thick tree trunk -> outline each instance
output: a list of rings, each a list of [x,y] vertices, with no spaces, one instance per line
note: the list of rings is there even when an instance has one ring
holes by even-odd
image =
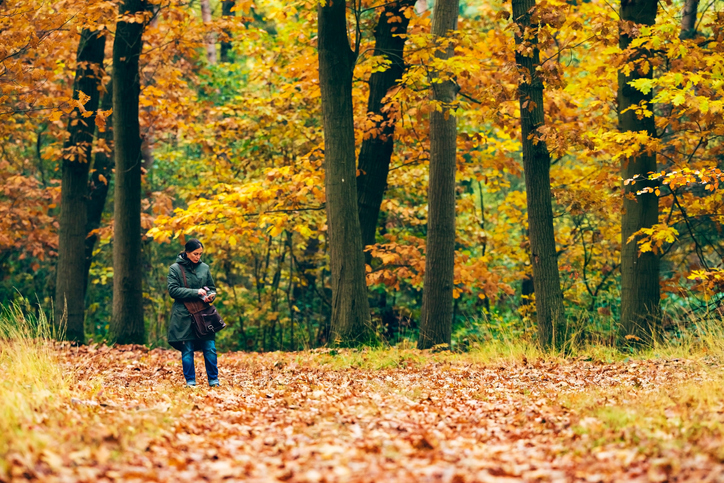
[[[204,42],[208,61],[212,65],[217,63],[216,42],[216,37],[213,32],[206,33]],[[200,0],[202,19],[203,23],[207,26],[212,22],[212,13],[210,0]]]
[[[454,260],[455,238],[455,205],[456,201],[455,186],[457,123],[450,110],[456,96],[456,84],[449,80],[432,84],[433,100],[442,104],[442,112],[435,109],[430,116],[430,157],[428,199],[428,212],[424,284],[418,348],[425,349],[438,345],[451,343],[451,336],[453,311]],[[433,11],[432,34],[438,38],[444,37],[457,28],[459,0],[436,0]],[[453,48],[437,51],[437,58],[450,58],[453,54]]]
[[[221,62],[230,62],[231,57],[230,55],[232,48],[232,44],[230,40],[231,33],[225,30],[225,34],[227,38],[222,41],[220,47],[220,58]],[[233,17],[236,13],[231,11],[235,4],[235,0],[226,0],[222,2],[222,17]]]
[[[527,57],[516,50],[516,63],[525,80],[521,81],[519,89],[523,160],[527,199],[528,229],[530,243],[538,334],[540,343],[544,347],[554,346],[562,341],[565,315],[557,261],[556,246],[553,223],[552,198],[550,175],[550,155],[545,142],[534,143],[530,136],[536,136],[538,129],[544,126],[543,81],[537,76],[536,69],[540,63],[537,45],[537,32],[538,24],[531,22],[531,11],[535,6],[535,0],[512,0],[512,13],[520,33],[515,39],[517,45],[524,43],[532,44],[532,50]],[[526,30],[533,38],[525,37]]]
[[[65,145],[62,163],[61,203],[59,223],[59,243],[55,305],[55,321],[65,326],[65,339],[84,344],[85,245],[86,227],[86,200],[88,189],[88,177],[95,126],[95,113],[87,118],[81,116],[80,110],[76,108],[72,113],[68,128],[69,138]],[[83,108],[94,113],[98,108],[100,94],[99,87],[102,81],[104,51],[106,39],[104,32],[93,32],[83,29],[77,53],[77,66],[73,97],[77,100],[81,92],[89,97]]]
[[[92,261],[93,252],[99,236],[93,231],[100,228],[104,209],[114,165],[112,146],[113,146],[112,113],[106,120],[105,131],[97,133],[97,139],[105,144],[104,148],[97,151],[95,155],[90,181],[87,205],[87,214],[85,248],[85,266],[84,287],[87,293],[89,274]],[[108,82],[100,108],[105,111],[112,109],[112,82]]]
[[[382,100],[387,93],[401,78],[404,71],[403,51],[409,19],[402,14],[404,10],[414,4],[414,0],[403,0],[386,5],[380,16],[375,33],[376,41],[374,55],[387,57],[392,63],[386,71],[372,73],[369,82],[370,90],[367,109],[370,114],[382,117],[377,126],[381,133],[364,140],[361,147],[358,164],[360,174],[357,178],[357,197],[363,246],[374,245],[380,208],[387,183],[390,160],[393,152],[395,123],[386,112],[382,111]],[[390,22],[390,18],[400,18],[401,22]],[[371,258],[367,252],[366,257],[368,264]]]
[[[685,0],[685,3],[682,12],[681,31],[679,35],[680,39],[693,39],[696,35],[696,29],[697,15],[699,3],[699,0]]]
[[[139,121],[139,97],[140,91],[139,62],[142,49],[142,37],[144,24],[139,22],[127,22],[120,20],[117,25],[113,51],[113,82],[114,150],[116,179],[114,201],[114,241],[113,316],[111,336],[118,343],[145,343],[145,330],[143,316],[141,235],[141,143]],[[142,0],[125,0],[120,6],[121,15],[131,15],[143,13],[147,4]]]
[[[350,48],[346,28],[346,2],[334,0],[318,7],[318,29],[319,75],[322,103],[324,135],[326,203],[332,291],[332,343],[346,345],[366,341],[371,331],[369,307],[366,288],[364,259],[357,204],[355,149],[352,96],[352,78],[356,55]]]
[[[658,222],[658,198],[652,193],[636,195],[637,191],[647,186],[654,187],[656,183],[646,180],[623,186],[623,210],[621,226],[622,238],[621,261],[621,335],[633,335],[647,341],[658,331],[658,312],[660,295],[658,255],[648,251],[639,255],[636,240],[627,243],[628,238],[639,229],[650,227]],[[629,82],[639,78],[651,78],[653,69],[649,68],[645,75],[638,64],[628,77],[619,71],[618,84],[618,118],[620,131],[647,132],[649,136],[656,137],[654,115],[639,119],[634,111],[622,111],[643,101],[650,102],[653,94],[645,95],[640,91],[630,86]],[[657,15],[657,0],[629,0],[621,5],[621,20],[652,26]],[[645,177],[656,170],[656,155],[644,153],[622,161],[621,174],[624,181],[638,175]],[[619,45],[622,50],[627,49],[632,39],[621,28]],[[649,53],[643,50],[637,50],[632,59],[645,59]]]

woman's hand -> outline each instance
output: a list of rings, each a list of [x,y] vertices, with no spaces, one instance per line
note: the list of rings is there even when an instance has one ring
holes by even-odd
[[[201,288],[202,289],[198,289],[198,295],[203,298],[205,299],[207,295],[207,291],[205,289]]]
[[[202,300],[205,302],[210,303],[214,301],[216,297],[216,293],[212,292],[209,292],[205,298]]]

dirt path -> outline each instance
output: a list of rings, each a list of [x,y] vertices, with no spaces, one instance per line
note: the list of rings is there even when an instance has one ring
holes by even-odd
[[[129,347],[118,349],[100,348],[67,349],[62,356],[69,370],[76,374],[75,396],[44,416],[31,430],[42,435],[40,447],[11,454],[12,480],[71,481],[256,481],[363,482],[404,481],[465,482],[556,481],[724,481],[719,426],[688,436],[681,431],[704,423],[706,417],[722,419],[715,409],[707,408],[700,414],[677,404],[661,407],[663,422],[652,405],[651,415],[636,408],[648,400],[657,401],[662,388],[692,384],[704,386],[711,377],[699,366],[682,361],[660,361],[607,364],[581,361],[561,363],[549,362],[479,365],[463,362],[431,362],[420,367],[374,370],[352,369],[331,370],[315,354],[220,354],[222,388],[184,388],[178,352]],[[197,355],[198,382],[204,381],[203,364]]]

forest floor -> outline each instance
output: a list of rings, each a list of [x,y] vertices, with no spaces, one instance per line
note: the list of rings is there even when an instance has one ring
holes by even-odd
[[[54,349],[70,382],[65,392],[35,408],[32,421],[23,421],[15,431],[4,435],[5,461],[0,461],[0,481],[220,481],[363,482],[662,481],[724,481],[724,380],[716,358],[599,360],[520,357],[482,362],[467,354],[426,354],[411,350],[280,353],[228,353],[218,356],[222,388],[207,388],[201,355],[196,358],[198,388],[184,388],[179,352],[138,346],[65,348]]]

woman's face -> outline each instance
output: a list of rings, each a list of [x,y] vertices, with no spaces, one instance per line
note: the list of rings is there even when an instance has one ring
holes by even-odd
[[[200,260],[203,252],[203,247],[201,247],[191,252],[187,252],[187,256],[190,261],[194,263],[199,263]]]

